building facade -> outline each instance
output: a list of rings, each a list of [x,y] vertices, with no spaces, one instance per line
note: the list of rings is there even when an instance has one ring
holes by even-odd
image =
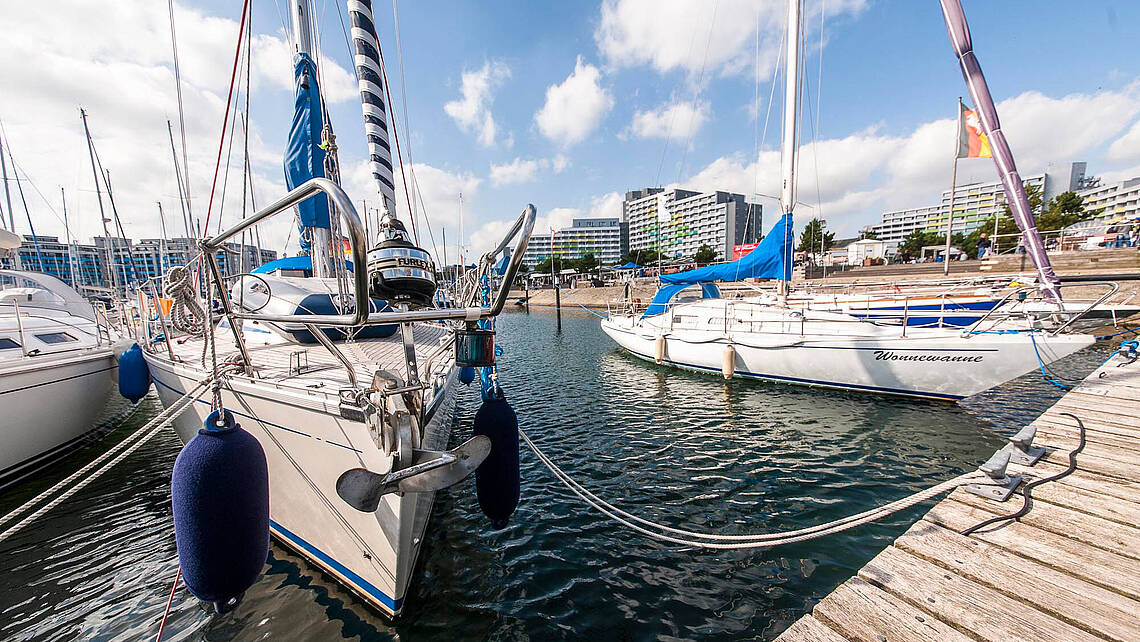
[[[1140,216],[1140,176],[1130,179],[1106,185],[1097,184],[1077,192],[1082,197],[1084,211],[1094,214],[1093,220],[1106,222],[1122,218],[1132,219]]]
[[[673,258],[692,258],[703,244],[713,249],[719,262],[730,259],[734,245],[757,242],[762,224],[762,205],[746,203],[744,195],[721,191],[711,192],[699,192],[688,190],[650,188],[628,192],[622,207],[628,227],[628,250],[653,250]]]
[[[95,237],[93,245],[73,243],[69,246],[56,237],[24,235],[22,245],[17,251],[23,270],[44,273],[59,279],[85,293],[109,292],[114,287],[107,267],[109,258],[115,264],[118,287],[161,276],[172,267],[186,264],[198,254],[197,240],[188,238],[131,240],[119,237]],[[224,276],[246,272],[263,263],[276,259],[277,252],[229,242],[217,255]],[[14,256],[0,257],[0,266],[11,269],[17,264]]]
[[[552,256],[562,259],[578,259],[590,253],[605,266],[619,263],[623,255],[623,226],[618,218],[587,218],[573,220],[571,226],[557,230],[552,233],[533,233],[523,256],[523,263],[532,268]]]
[[[1005,193],[1000,180],[956,186],[954,193],[953,233],[968,234],[990,219],[1003,214],[1007,202]],[[939,204],[900,210],[884,212],[880,223],[864,227],[864,233],[874,233],[878,239],[887,241],[895,246],[900,241],[915,230],[945,232],[950,204],[951,190],[947,189],[942,192]],[[1073,191],[1083,195],[1089,186],[1098,183],[1086,175],[1087,166],[1085,162],[1050,164],[1043,173],[1022,179],[1025,187],[1034,186],[1041,190],[1043,204],[1065,191]]]

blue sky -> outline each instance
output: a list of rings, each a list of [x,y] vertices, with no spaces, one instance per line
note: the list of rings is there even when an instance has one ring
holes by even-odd
[[[457,193],[464,192],[468,246],[485,248],[527,201],[538,206],[543,226],[565,224],[574,216],[618,215],[624,191],[656,184],[773,194],[778,188],[779,85],[761,153],[756,152],[756,132],[763,128],[784,13],[784,2],[607,0],[601,3],[401,2],[399,12],[412,153],[427,218],[455,244]],[[68,0],[58,12],[27,5],[4,13],[0,51],[29,63],[0,70],[2,85],[22,89],[0,97],[0,113],[18,162],[45,195],[69,189],[73,234],[89,238],[98,228],[76,105],[88,106],[101,155],[113,174],[129,236],[156,236],[155,199],[177,211],[164,120],[176,114],[165,3],[114,3]],[[800,223],[818,209],[839,234],[852,234],[888,209],[932,203],[948,185],[954,100],[965,93],[936,1],[806,0],[809,50],[805,65],[811,104],[820,100],[819,131],[803,130]],[[975,44],[1023,175],[1038,173],[1050,162],[1088,160],[1090,172],[1116,179],[1140,174],[1140,8],[1133,2],[965,2]],[[241,3],[212,1],[179,3],[177,17],[185,83],[195,211],[204,210],[215,156]],[[255,0],[251,146],[260,201],[283,190],[280,162],[292,106],[288,48],[275,2]],[[376,198],[366,170],[361,119],[335,0],[314,0],[320,21],[328,95],[349,193],[357,201]],[[398,113],[404,114],[391,4],[377,2],[375,10]],[[34,198],[29,203],[40,232],[62,233],[59,211]],[[960,182],[993,178],[991,162],[972,159],[959,167]],[[289,225],[281,218],[265,236],[284,247]],[[231,184],[224,220],[240,216],[240,197]],[[775,203],[766,206],[766,227],[774,220]]]

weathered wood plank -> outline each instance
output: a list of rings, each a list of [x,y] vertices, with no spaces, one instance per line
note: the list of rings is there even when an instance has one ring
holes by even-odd
[[[1090,642],[1101,639],[1023,603],[939,567],[892,546],[877,556],[858,573],[860,577],[909,602],[922,608],[944,621],[954,622],[958,628],[968,630],[978,638],[1000,642],[1011,640],[1051,642],[1062,640],[1073,642]]]
[[[1078,467],[1083,470],[1123,480],[1134,479],[1136,475],[1137,462],[1121,461],[1113,457],[1105,457],[1103,451],[1094,445],[1088,445],[1085,450],[1078,454]],[[1048,449],[1045,457],[1047,461],[1067,466],[1069,460],[1068,455],[1070,448],[1058,449],[1052,447]]]
[[[999,546],[1011,552],[1063,571],[1107,589],[1116,591],[1133,599],[1140,600],[1140,560],[1121,556],[1073,539],[1019,522],[1008,521],[975,532],[971,537]],[[959,533],[994,516],[992,513],[951,500],[946,500],[933,507],[923,518]]]
[[[895,541],[895,546],[1008,596],[1032,604],[1034,608],[1091,633],[1101,633],[1114,640],[1125,642],[1140,634],[1140,603],[1134,600],[1016,555],[988,543],[964,536],[924,520],[917,523]]]
[[[1043,414],[1057,415],[1065,412],[1069,412],[1082,418],[1099,419],[1111,422],[1121,423],[1127,426],[1133,421],[1135,403],[1130,399],[1121,399],[1100,397],[1091,395],[1080,395],[1073,397],[1067,395],[1059,400]]]
[[[880,642],[884,640],[904,640],[922,642],[970,642],[970,638],[926,612],[859,578],[855,577],[842,584],[815,607],[813,614],[818,619],[850,639],[868,642]]]
[[[1075,416],[1091,430],[1097,431],[1114,432],[1118,431],[1122,434],[1134,434],[1140,431],[1140,418],[1120,413],[1116,414],[1101,411],[1086,404],[1080,409],[1074,408],[1070,410],[1068,406],[1059,404],[1054,406],[1035,419],[1033,423],[1048,422],[1076,426],[1077,422],[1071,415]]]
[[[1140,502],[1140,483],[1133,481],[1128,481],[1113,477],[1109,477],[1078,469],[1071,474],[1049,483],[1073,487],[1104,494],[1109,496],[1134,502]],[[1046,460],[1042,460],[1032,467],[1010,464],[1009,471],[1013,473],[1020,474],[1028,481],[1054,476],[1064,471],[1068,467]]]
[[[1085,437],[1087,443],[1095,444],[1103,448],[1122,451],[1122,457],[1140,458],[1140,434],[1136,438],[1108,433],[1090,431],[1086,430]],[[1036,424],[1037,434],[1034,445],[1053,445],[1066,450],[1073,448],[1079,443],[1080,433],[1078,428],[1065,426],[1056,426],[1045,424]]]
[[[1023,523],[1084,542],[1108,551],[1140,560],[1140,530],[1095,516],[1045,502],[1036,501],[1032,509],[1020,519]],[[952,492],[949,498],[994,514],[1006,514],[1016,511],[1021,505],[1021,499],[1015,498],[1000,504],[959,489]]]
[[[801,617],[775,639],[779,642],[848,642],[848,638],[842,636],[814,618],[811,614]]]

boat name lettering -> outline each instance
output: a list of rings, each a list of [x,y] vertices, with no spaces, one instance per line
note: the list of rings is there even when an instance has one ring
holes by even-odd
[[[932,362],[964,362],[979,363],[983,361],[983,356],[965,355],[939,354],[901,354],[890,351],[882,350],[876,350],[874,354],[876,361],[909,361]]]

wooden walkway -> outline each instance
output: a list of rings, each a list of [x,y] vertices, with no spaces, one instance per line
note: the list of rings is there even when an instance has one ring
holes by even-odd
[[[1020,492],[1002,504],[957,489],[886,549],[778,637],[781,642],[822,642],[852,640],[872,642],[920,641],[1140,641],[1140,365],[1117,355],[1033,422],[1038,430],[1035,445],[1047,446],[1049,454],[1032,469],[1010,465],[1010,472],[1021,472],[1027,480],[1054,475],[1068,467],[1068,452],[1078,445],[1077,423],[1066,412],[1080,417],[1086,428],[1087,447],[1077,456],[1078,468],[1070,476],[1032,489],[1032,509],[1021,520],[992,526],[967,537],[958,533],[991,517],[1016,511],[1024,501]]]

